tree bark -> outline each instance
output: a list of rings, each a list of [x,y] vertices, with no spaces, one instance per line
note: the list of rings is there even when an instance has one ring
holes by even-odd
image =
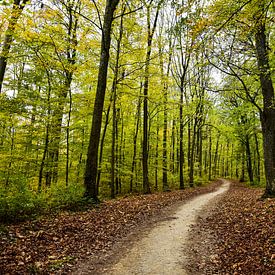
[[[89,197],[98,202],[97,191],[97,184],[96,184],[98,165],[98,150],[100,138],[100,134],[102,121],[102,117],[105,95],[107,82],[107,78],[109,58],[110,45],[111,41],[111,31],[114,13],[117,6],[120,0],[107,0],[105,10],[103,27],[102,32],[101,49],[99,70],[98,75],[97,87],[95,100],[93,114],[92,124],[87,155],[87,158],[84,181],[85,191],[84,197]]]
[[[265,163],[265,167],[266,187],[264,197],[275,197],[275,109],[274,105],[275,101],[274,94],[274,89],[271,76],[270,69],[268,54],[268,46],[265,32],[265,28],[264,19],[261,19],[257,27],[255,37],[258,66],[260,78],[261,87],[263,98],[263,110],[261,114],[261,120],[263,139],[264,157]]]

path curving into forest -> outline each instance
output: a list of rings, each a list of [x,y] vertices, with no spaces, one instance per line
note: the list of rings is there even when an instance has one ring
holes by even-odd
[[[164,221],[156,225],[153,229],[146,233],[143,238],[136,242],[130,250],[126,253],[124,257],[115,264],[107,271],[105,270],[104,274],[115,275],[132,275],[136,274],[165,275],[182,275],[187,274],[184,268],[187,259],[183,254],[183,249],[188,239],[188,235],[191,225],[195,223],[200,211],[207,207],[211,200],[224,193],[229,189],[230,182],[223,179],[223,184],[217,191],[198,196],[182,205],[169,217]]]

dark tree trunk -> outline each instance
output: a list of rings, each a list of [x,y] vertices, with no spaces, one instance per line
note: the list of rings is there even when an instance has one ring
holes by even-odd
[[[102,34],[101,48],[100,61],[96,94],[94,106],[92,124],[88,149],[86,166],[84,182],[85,190],[85,196],[93,198],[96,201],[98,201],[97,193],[98,194],[96,181],[97,177],[98,163],[98,150],[100,138],[100,134],[102,121],[102,117],[105,95],[106,89],[108,68],[110,47],[111,39],[111,31],[114,13],[119,1],[120,0],[107,0],[106,4]]]
[[[265,30],[264,18],[258,24],[255,35],[257,57],[259,73],[264,105],[263,110],[261,114],[261,121],[263,137],[264,158],[265,162],[265,172],[266,182],[265,197],[275,197],[275,109],[274,104],[275,100],[274,95],[274,89],[271,76],[269,63],[268,52],[268,47]]]

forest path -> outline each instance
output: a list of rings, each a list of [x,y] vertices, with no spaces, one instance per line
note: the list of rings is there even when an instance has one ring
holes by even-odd
[[[188,235],[191,225],[195,223],[200,211],[207,207],[208,203],[213,199],[225,192],[229,189],[230,182],[223,179],[223,184],[217,191],[198,196],[182,205],[169,217],[164,221],[158,224],[151,230],[144,235],[144,237],[134,244],[132,248],[128,251],[122,259],[121,259],[108,270],[105,270],[104,274],[115,275],[151,274],[152,275],[182,275],[187,274],[184,268],[186,259],[183,254],[184,245],[186,245],[188,239]]]

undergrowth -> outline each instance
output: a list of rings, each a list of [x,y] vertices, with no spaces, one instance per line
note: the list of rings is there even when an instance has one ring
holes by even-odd
[[[38,216],[57,212],[61,210],[77,211],[85,208],[89,203],[83,197],[84,188],[78,184],[72,184],[66,187],[60,184],[54,185],[46,190],[46,192],[37,193],[32,190],[23,182],[19,182],[18,184],[9,186],[8,188],[0,187],[0,223],[12,223],[34,218]]]

